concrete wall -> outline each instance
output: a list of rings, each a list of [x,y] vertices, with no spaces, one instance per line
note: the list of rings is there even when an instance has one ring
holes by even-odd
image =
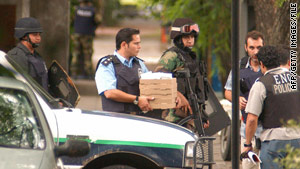
[[[30,14],[31,16],[36,18],[40,21],[44,31],[42,35],[42,42],[39,48],[39,52],[46,60],[48,67],[52,60],[57,60],[67,71],[68,69],[69,47],[69,9],[70,5],[69,0],[30,0],[30,9],[31,7]]]

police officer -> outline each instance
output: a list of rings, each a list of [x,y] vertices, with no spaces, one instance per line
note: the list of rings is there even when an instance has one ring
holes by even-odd
[[[96,15],[95,10],[90,0],[80,0],[80,5],[76,7],[75,11],[74,22],[74,34],[71,36],[73,41],[74,47],[72,53],[72,59],[70,68],[72,76],[75,78],[90,78],[93,72],[92,65],[93,43],[93,39],[95,35],[95,30],[97,26],[100,22],[100,18]]]
[[[279,58],[280,58],[278,50],[273,46],[265,46],[260,49],[257,55],[263,75],[252,87],[249,96],[248,102],[245,110],[248,114],[246,125],[246,140],[244,144],[244,148],[242,152],[247,152],[253,149],[252,147],[251,140],[256,130],[258,121],[262,121],[263,130],[261,133],[260,138],[262,142],[260,154],[261,164],[261,169],[268,169],[272,168],[277,169],[282,168],[273,160],[285,158],[286,153],[279,150],[285,150],[287,144],[294,148],[300,148],[300,131],[299,127],[287,127],[283,125],[287,123],[287,121],[292,119],[299,123],[300,107],[299,105],[300,101],[300,78],[297,76],[297,90],[292,90],[290,86],[290,80],[291,74],[287,69],[279,67],[280,63]]]
[[[198,94],[198,98],[204,102],[205,98],[204,84],[202,78],[201,80],[200,64],[195,53],[191,50],[194,45],[198,35],[199,29],[198,25],[195,22],[188,18],[178,18],[172,23],[170,38],[173,39],[174,46],[166,50],[161,57],[155,70],[161,72],[172,73],[177,79],[178,88],[179,94],[183,101],[188,102],[186,99],[187,97],[187,87],[185,81],[185,79],[178,75],[175,71],[186,69],[184,70],[189,70],[191,76],[190,77],[191,86],[194,93]],[[180,109],[176,109],[164,110],[162,114],[163,118],[169,121],[173,122],[177,122],[181,119],[186,116],[186,107],[184,110]],[[205,121],[204,127],[206,128],[209,126],[209,122]],[[188,107],[190,112],[192,111],[190,107]]]
[[[16,47],[9,51],[8,55],[15,61],[30,75],[45,89],[48,91],[48,79],[47,68],[45,63],[43,59],[38,53],[35,49],[40,45],[41,41],[41,34],[43,31],[39,22],[37,19],[30,17],[26,17],[18,20],[15,27],[15,31],[14,36],[20,40]]]
[[[241,149],[243,149],[243,145],[245,141],[245,126],[247,115],[244,110],[246,106],[248,98],[249,92],[253,84],[258,77],[263,76],[260,69],[258,60],[256,55],[261,47],[264,45],[264,38],[261,32],[255,31],[248,32],[245,39],[245,43],[244,48],[247,55],[243,57],[240,61],[240,98],[239,100],[240,104],[240,108],[242,115],[241,119],[242,119],[240,131],[241,139]],[[232,72],[230,72],[225,87],[225,98],[230,101],[232,101]],[[256,165],[251,162],[247,160],[242,160],[242,169],[252,169],[259,168],[259,165]],[[253,144],[257,143],[257,149],[253,149],[257,154],[259,151],[259,135],[262,129],[260,125],[255,135],[257,139],[253,138]]]
[[[123,28],[117,33],[116,38],[116,49],[113,55],[109,55],[101,59],[98,63],[95,78],[98,93],[101,97],[102,103],[102,107],[104,111],[111,111],[125,113],[138,114],[142,111],[148,111],[152,110],[149,101],[154,99],[152,97],[140,96],[139,93],[139,74],[142,73],[149,72],[143,61],[137,57],[138,54],[141,47],[140,44],[140,39],[139,30],[131,28]]]

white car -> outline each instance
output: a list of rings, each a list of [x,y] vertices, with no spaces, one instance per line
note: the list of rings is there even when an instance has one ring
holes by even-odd
[[[0,169],[19,169],[30,168],[34,169],[38,168],[43,169],[55,169],[53,168],[61,169],[63,168],[63,164],[60,158],[62,156],[82,156],[87,154],[90,148],[87,142],[73,140],[69,140],[65,145],[56,146],[53,141],[53,137],[42,110],[33,92],[27,85],[15,79],[6,77],[2,77],[5,72],[0,65]]]
[[[195,158],[197,153],[197,163],[211,166],[213,164],[212,141],[215,138],[205,137],[198,138],[195,133],[185,128],[175,124],[155,119],[118,113],[99,111],[86,111],[69,107],[61,107],[59,102],[64,100],[55,99],[50,95],[28,75],[21,70],[5,53],[0,52],[0,64],[13,73],[16,79],[20,80],[28,84],[32,88],[44,112],[51,129],[55,141],[61,144],[65,142],[69,139],[83,139],[90,143],[91,147],[90,153],[84,157],[76,158],[72,158],[66,157],[62,159],[66,168],[82,168],[86,169],[99,168],[129,168],[158,169],[187,168],[194,167]],[[198,140],[197,144],[194,143]]]

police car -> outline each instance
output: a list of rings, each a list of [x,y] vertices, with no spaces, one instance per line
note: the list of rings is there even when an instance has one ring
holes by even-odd
[[[75,140],[68,140],[66,144],[58,146],[54,144],[52,135],[42,110],[32,90],[25,84],[15,79],[7,77],[3,77],[3,75],[8,76],[7,72],[0,66],[0,160],[0,169],[11,169],[22,168],[63,169],[63,164],[60,158],[62,156],[82,156],[87,154],[90,148],[87,142]]]
[[[164,168],[168,169],[177,168],[197,168],[203,165],[210,165],[214,163],[213,159],[212,142],[213,138],[205,137],[200,138],[193,132],[181,126],[163,121],[150,118],[111,112],[97,111],[87,111],[70,107],[61,107],[63,100],[54,98],[50,95],[27,74],[12,60],[3,52],[0,51],[0,64],[8,70],[13,73],[15,78],[28,84],[33,90],[44,112],[52,132],[54,139],[57,143],[62,144],[68,140],[73,139],[80,139],[89,142],[91,146],[91,150],[89,154],[83,157],[77,158],[62,158],[66,168],[82,168],[86,169],[97,168],[129,168],[157,169]],[[227,120],[223,120],[218,122],[219,124]],[[211,118],[210,122],[215,121]]]

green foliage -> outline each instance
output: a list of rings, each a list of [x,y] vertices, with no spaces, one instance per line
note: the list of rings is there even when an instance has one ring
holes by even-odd
[[[107,26],[114,26],[118,24],[119,19],[115,14],[120,8],[121,6],[119,0],[108,0],[110,1],[106,0],[104,4],[104,8],[103,8],[104,10],[102,18],[103,18],[103,24]]]
[[[188,17],[195,21],[199,25],[200,29],[198,40],[195,47],[195,51],[202,56],[206,57],[210,57],[215,53],[217,57],[217,65],[222,76],[227,76],[224,68],[224,64],[221,58],[227,56],[230,63],[231,49],[230,45],[231,35],[231,0],[225,0],[221,1],[217,0],[156,0],[141,0],[141,4],[144,4],[148,9],[150,5],[154,16],[163,20],[163,22],[169,22],[174,20],[179,17]],[[161,6],[162,10],[157,10],[157,5]]]
[[[286,149],[280,151],[283,152],[284,152],[288,155],[284,158],[280,159],[275,159],[275,163],[276,162],[282,166],[286,169],[292,169],[299,168],[300,164],[300,148],[296,149],[292,147],[288,144],[287,146],[286,144]],[[295,120],[290,120],[285,123],[284,126],[286,127],[295,128],[299,128],[300,126],[299,122],[298,124]]]
[[[282,6],[286,0],[276,0],[275,3],[276,6],[281,7],[282,7]]]
[[[281,150],[281,152],[283,152],[287,153],[287,156],[285,158],[281,159],[275,159],[275,162],[279,163],[282,166],[286,169],[292,169],[299,168],[300,164],[300,149],[296,149],[290,146],[291,145],[286,145],[286,149],[285,150]]]

